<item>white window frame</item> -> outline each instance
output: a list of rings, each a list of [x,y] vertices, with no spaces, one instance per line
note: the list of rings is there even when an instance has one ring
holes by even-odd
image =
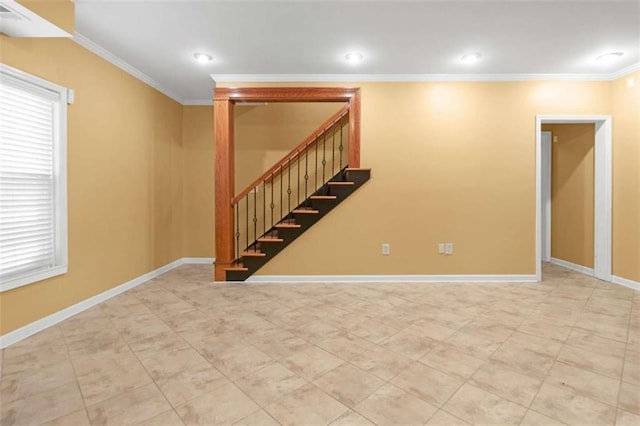
[[[53,266],[37,269],[13,276],[7,279],[0,279],[0,292],[6,291],[31,284],[49,278],[67,273],[68,265],[68,234],[67,211],[67,106],[69,99],[74,94],[71,90],[4,64],[0,63],[0,80],[6,76],[20,81],[37,88],[51,91],[59,94],[59,101],[54,108],[54,123],[55,127],[54,138],[54,213],[55,220],[54,227],[55,260]]]

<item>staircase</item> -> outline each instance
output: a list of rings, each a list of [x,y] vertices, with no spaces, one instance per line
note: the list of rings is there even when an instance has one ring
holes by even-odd
[[[235,230],[234,235],[235,258],[229,267],[224,268],[226,281],[244,281],[343,201],[370,179],[370,169],[352,168],[343,163],[343,153],[347,148],[349,125],[349,106],[348,104],[326,121],[299,145],[236,196],[232,200]]]
[[[244,281],[292,242],[353,193],[370,178],[370,169],[356,169],[344,168],[293,210],[278,223],[272,227],[243,251],[232,267],[226,269],[226,281]]]

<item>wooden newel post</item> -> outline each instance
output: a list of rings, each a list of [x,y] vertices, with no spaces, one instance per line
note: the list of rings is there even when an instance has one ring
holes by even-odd
[[[215,177],[216,181],[215,190],[215,270],[214,277],[215,281],[226,281],[225,268],[229,268],[234,260],[234,214],[232,204],[234,193],[234,104],[228,97],[214,98],[214,124],[215,146]]]

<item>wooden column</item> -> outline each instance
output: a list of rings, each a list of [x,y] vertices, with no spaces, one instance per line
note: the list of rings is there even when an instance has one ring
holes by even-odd
[[[349,114],[349,134],[348,157],[348,164],[350,168],[360,168],[360,111],[361,107],[360,94],[360,89],[358,88],[353,90],[353,94],[349,100],[350,109]]]
[[[215,268],[214,281],[226,281],[226,276],[224,269],[230,267],[234,259],[234,214],[232,206],[232,199],[234,194],[234,103],[227,96],[226,98],[214,99],[214,124],[215,146]]]

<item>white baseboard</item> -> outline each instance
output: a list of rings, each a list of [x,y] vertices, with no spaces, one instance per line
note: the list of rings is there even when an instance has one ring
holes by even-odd
[[[612,276],[612,282],[616,284],[624,286],[632,289],[639,290],[640,290],[640,282],[635,281],[628,279],[616,276]]]
[[[570,262],[555,258],[551,257],[550,263],[570,269],[587,275],[594,276],[594,269],[580,265]]]
[[[212,263],[216,260],[212,258],[182,258],[170,263],[150,272],[133,279],[125,283],[82,301],[41,319],[35,321],[20,328],[0,336],[0,349],[4,348],[58,323],[68,318],[135,287],[149,280],[159,276],[175,268],[184,264],[208,264]]]
[[[253,283],[524,283],[538,282],[535,274],[524,274],[522,275],[261,275],[249,277],[246,281]]]

